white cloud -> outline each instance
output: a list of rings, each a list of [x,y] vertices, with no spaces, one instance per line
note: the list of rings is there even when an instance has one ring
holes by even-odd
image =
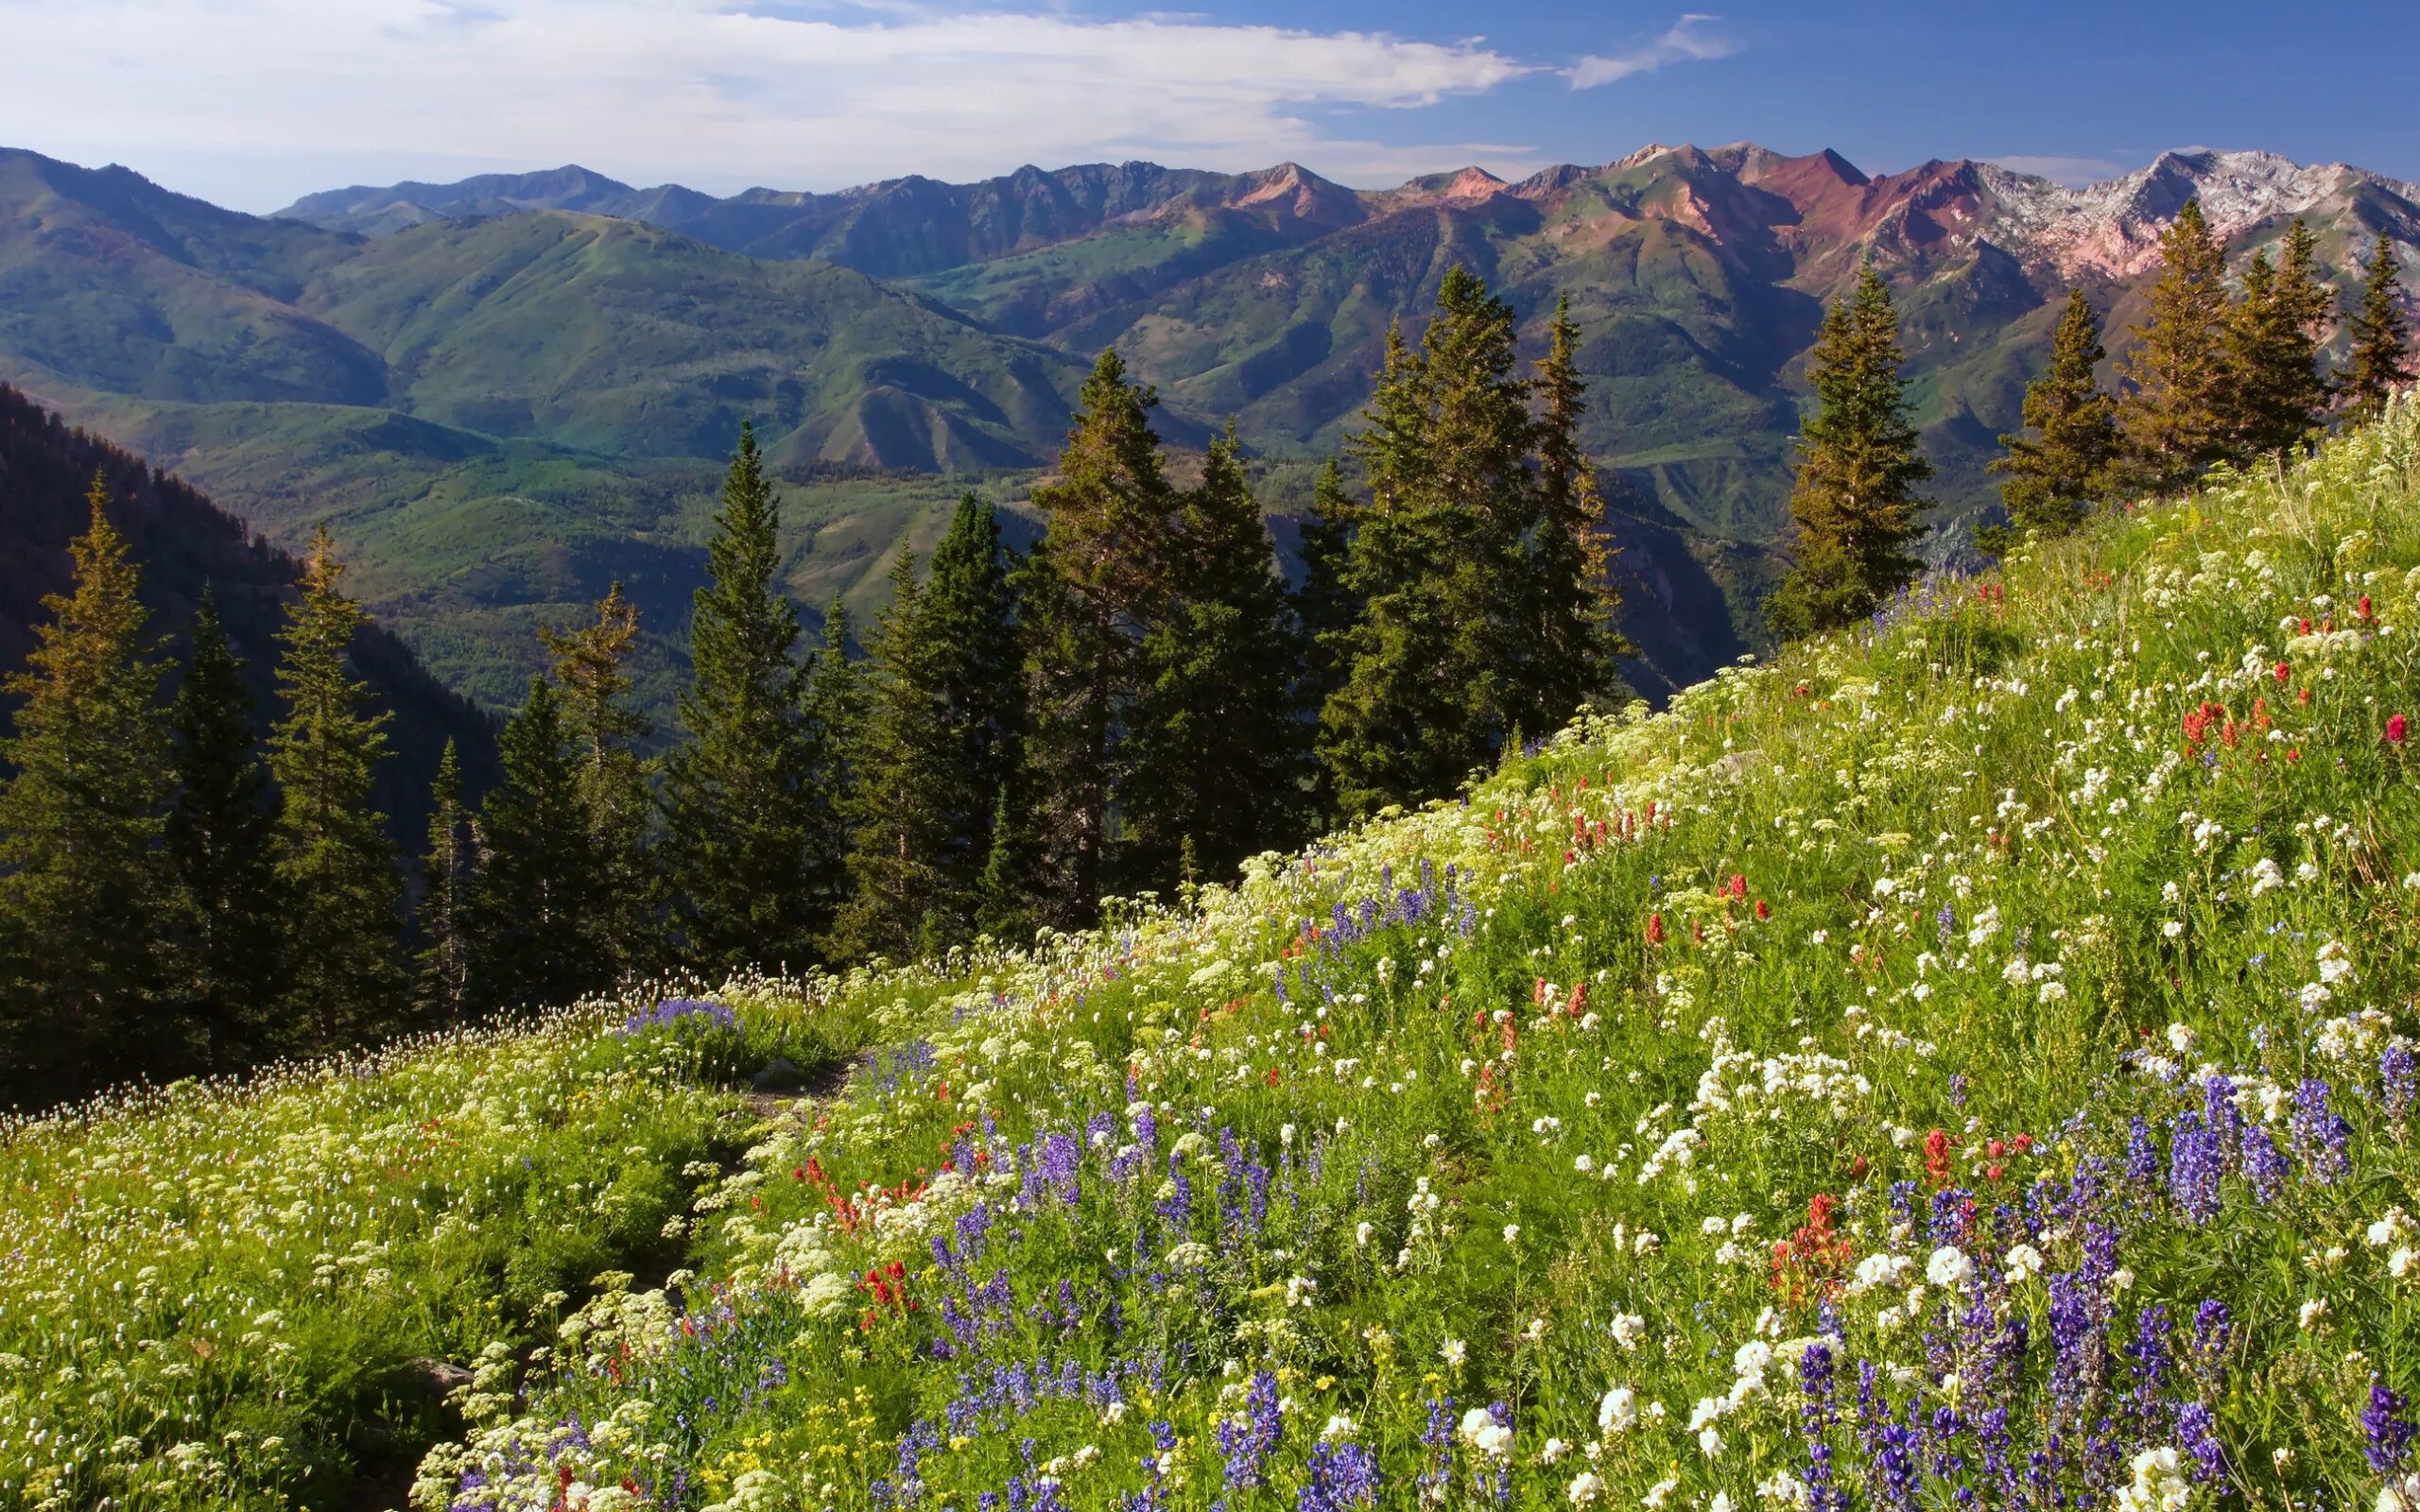
[[[1574,90],[1594,88],[1678,62],[1711,60],[1728,57],[1739,50],[1736,42],[1708,28],[1720,16],[1688,12],[1657,38],[1638,47],[1612,56],[1586,56],[1564,72]]]
[[[328,184],[328,163],[419,160],[457,173],[576,161],[631,181],[826,188],[909,172],[965,179],[1018,165],[1136,157],[1239,169],[1294,157],[1340,178],[1508,154],[1485,145],[1383,146],[1318,124],[1355,111],[1403,111],[1487,91],[1538,70],[1478,43],[1438,43],[1368,32],[1320,32],[1177,17],[1088,20],[1041,9],[955,14],[855,7],[840,10],[682,0],[0,0],[0,53],[22,61],[0,94],[0,143],[144,162],[147,151],[250,163],[257,209]]]
[[[2048,155],[2003,155],[1984,159],[2017,173],[2038,176],[2068,187],[2079,187],[2118,177],[2129,171],[2124,164],[2100,158]]]

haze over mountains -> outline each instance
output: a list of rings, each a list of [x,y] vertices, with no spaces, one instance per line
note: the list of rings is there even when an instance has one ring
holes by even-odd
[[[1349,190],[1291,163],[1246,175],[1098,163],[954,185],[913,177],[832,194],[636,189],[583,169],[330,191],[262,219],[169,194],[124,168],[84,170],[23,152],[0,153],[0,374],[193,477],[282,541],[332,515],[372,602],[455,684],[498,704],[514,698],[534,657],[530,620],[564,617],[615,576],[636,582],[655,629],[677,638],[706,490],[744,415],[796,477],[794,584],[804,598],[875,593],[893,553],[952,490],[942,479],[807,476],[809,468],[994,472],[1006,498],[1056,452],[1084,363],[1111,343],[1162,390],[1164,429],[1183,443],[1230,418],[1269,465],[1263,501],[1276,511],[1300,506],[1308,471],[1356,422],[1390,321],[1418,325],[1446,267],[1464,263],[1508,297],[1534,335],[1560,291],[1570,294],[1594,405],[1585,435],[1610,485],[1649,689],[1699,676],[1754,642],[1751,604],[1778,559],[1804,357],[1826,300],[1870,252],[1895,284],[1927,449],[1936,462],[1945,551],[1994,495],[1984,468],[2044,353],[2064,286],[2082,282],[2121,329],[2138,317],[2160,226],[2194,196],[2238,252],[2308,219],[2340,283],[2381,232],[2420,268],[2420,187],[2342,165],[2303,166],[2259,152],[2171,152],[2133,175],[2080,190],[1962,159],[1872,178],[1832,152],[1795,157],[1747,146],[1651,146],[1599,167],[1561,166],[1511,184],[1471,168],[1377,192]]]

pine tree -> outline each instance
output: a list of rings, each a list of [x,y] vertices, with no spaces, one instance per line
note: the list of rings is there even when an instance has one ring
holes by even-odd
[[[274,882],[270,790],[251,719],[251,700],[211,594],[204,592],[190,631],[191,651],[172,711],[174,803],[165,821],[164,846],[183,899],[183,1011],[199,1037],[199,1068],[212,1074],[235,1069],[259,1056],[279,983],[278,899]]]
[[[454,740],[448,739],[432,784],[427,848],[422,862],[424,892],[417,918],[422,944],[416,958],[418,983],[416,1007],[423,1022],[449,1027],[461,1022],[471,1004],[471,902],[475,875],[477,837],[464,802],[458,757]]]
[[[484,1013],[566,1003],[611,983],[614,970],[598,937],[600,877],[591,841],[576,737],[564,721],[562,701],[547,679],[533,678],[525,704],[506,725],[497,742],[503,779],[481,801],[477,829],[482,848],[467,891],[469,958],[466,996],[474,1012]]]
[[[2282,264],[2273,268],[2265,250],[2256,253],[2245,270],[2242,296],[2229,310],[2225,337],[2227,366],[2225,402],[2236,459],[2274,455],[2300,447],[2318,426],[2326,402],[2326,387],[2318,369],[2319,338],[2327,301],[2312,271],[2312,238],[2298,219],[2290,231]]]
[[[1318,742],[1339,812],[1349,816],[1445,791],[1493,756],[1529,709],[1535,587],[1525,555],[1538,522],[1539,499],[1528,460],[1536,427],[1528,410],[1530,384],[1513,375],[1516,347],[1512,311],[1459,266],[1441,282],[1436,313],[1415,354],[1392,330],[1365,428],[1348,443],[1364,467],[1371,497],[1357,508],[1344,585],[1361,612],[1342,640],[1343,683],[1324,704]]]
[[[2013,523],[1982,539],[1985,549],[2000,553],[2030,532],[2054,537],[2071,532],[2096,506],[2112,497],[2112,471],[2120,451],[2113,403],[2095,378],[2098,366],[2105,357],[2099,318],[2081,289],[2070,289],[2067,305],[2055,333],[2050,365],[2029,384],[2022,404],[2022,421],[2038,438],[2011,433],[1998,438],[2006,455],[1993,462],[1990,470],[2011,475],[2000,490]]]
[[[802,712],[806,746],[806,869],[809,922],[819,941],[826,939],[852,892],[848,861],[853,840],[852,806],[859,785],[861,745],[873,706],[873,692],[870,665],[851,651],[857,640],[854,616],[837,595],[825,612],[821,645],[806,667]]]
[[[1535,627],[1529,662],[1533,670],[1518,713],[1527,726],[1544,732],[1561,728],[1582,703],[1609,693],[1616,682],[1615,658],[1634,651],[1615,627],[1621,599],[1610,575],[1615,550],[1604,524],[1605,504],[1578,434],[1587,389],[1578,369],[1578,329],[1570,318],[1568,296],[1559,297],[1534,386],[1542,404],[1536,435],[1538,507],[1536,541],[1530,561]]]
[[[2415,376],[2406,322],[2397,295],[2398,277],[2394,244],[2381,232],[2366,268],[2360,310],[2350,315],[2351,347],[2341,389],[2348,416],[2358,421],[2373,420],[2382,411],[2391,393]]]
[[[140,571],[109,516],[110,493],[97,472],[88,494],[91,525],[72,542],[74,589],[43,600],[52,620],[40,627],[26,670],[7,679],[7,690],[21,698],[13,735],[0,748],[12,773],[0,792],[0,957],[4,964],[8,1090],[33,1101],[49,1101],[118,1075],[180,1072],[190,1053],[182,1027],[164,1008],[175,976],[167,928],[178,903],[172,874],[161,846],[171,769],[165,727],[157,699],[161,672],[146,635],[148,615],[137,599]]]
[[[609,981],[646,972],[660,963],[663,888],[648,841],[651,803],[648,785],[650,765],[635,748],[653,732],[649,721],[628,703],[631,682],[628,667],[638,630],[638,613],[615,581],[597,607],[594,624],[569,632],[540,631],[563,697],[563,719],[576,747],[579,782],[596,881],[591,892],[595,916],[594,941]]]
[[[2227,392],[2228,299],[2224,285],[2224,250],[2204,218],[2198,200],[2189,200],[2160,239],[2165,268],[2152,290],[2150,323],[2133,328],[2138,343],[2121,358],[2121,371],[2129,387],[2118,401],[2118,425],[2125,443],[2128,483],[2146,491],[2170,492],[2188,487],[2205,468],[2233,455],[2238,438]]]
[[[297,1048],[330,1049],[393,1027],[401,1018],[404,979],[398,959],[400,877],[383,816],[371,804],[372,771],[387,752],[387,712],[363,713],[370,690],[351,674],[347,656],[366,614],[338,586],[344,569],[322,524],[306,558],[299,599],[288,609],[277,675],[286,713],[270,734],[269,764],[281,796],[275,829],[275,869],[285,906],[285,989],[281,1003],[282,1029]]]
[[[1142,641],[1140,685],[1130,718],[1126,779],[1120,791],[1125,844],[1122,864],[1131,887],[1157,889],[1181,875],[1188,854],[1196,873],[1223,881],[1248,856],[1294,842],[1304,828],[1308,732],[1294,700],[1299,647],[1273,558],[1273,544],[1249,487],[1232,425],[1209,446],[1201,482],[1183,497],[1165,611]]]
[[[1032,911],[1028,886],[1028,870],[1025,840],[1011,807],[1010,786],[1003,784],[996,798],[987,834],[987,853],[976,888],[975,925],[979,935],[1011,942],[1029,933]]]
[[[751,427],[745,424],[723,487],[708,555],[709,583],[697,591],[691,634],[693,679],[678,699],[685,740],[666,763],[665,848],[685,954],[700,969],[727,971],[753,963],[805,963],[814,959],[815,907],[808,859],[810,747],[801,704],[803,676],[791,654],[799,632],[795,611],[777,590],[779,504],[766,476]]]
[[[906,958],[946,932],[933,918],[943,890],[939,862],[948,841],[948,733],[945,710],[937,688],[938,647],[928,637],[912,554],[903,550],[891,575],[892,599],[877,625],[871,649],[873,669],[867,707],[848,757],[854,781],[838,806],[854,838],[846,857],[850,887],[835,921],[831,953],[837,959]]]
[[[1908,413],[1895,311],[1884,282],[1869,260],[1853,293],[1833,302],[1811,357],[1807,379],[1822,408],[1802,426],[1799,467],[1789,507],[1797,527],[1796,563],[1767,602],[1768,621],[1784,639],[1820,634],[1864,618],[1916,578],[1920,564],[1908,549],[1925,529],[1916,517],[1927,502],[1913,490],[1932,474]]]
[[[961,499],[925,580],[918,583],[906,558],[894,573],[893,599],[873,647],[873,693],[854,761],[856,783],[851,799],[850,896],[835,927],[837,955],[905,954],[959,944],[981,931],[983,876],[992,863],[994,820],[1012,774],[1021,718],[1018,648],[997,520],[993,507],[969,493]]]
[[[1034,489],[1033,501],[1046,516],[1047,535],[1019,573],[1020,601],[1026,610],[1029,854],[1035,912],[1043,921],[1067,928],[1091,921],[1111,872],[1113,802],[1118,779],[1120,721],[1137,688],[1140,637],[1163,610],[1177,495],[1166,479],[1160,443],[1148,416],[1157,398],[1148,387],[1128,382],[1123,362],[1113,350],[1103,352],[1082,387],[1057,483]]]
[[[1303,664],[1297,697],[1301,707],[1315,717],[1342,685],[1349,655],[1348,635],[1361,610],[1344,584],[1351,553],[1353,502],[1345,490],[1340,463],[1332,457],[1318,475],[1310,512],[1301,523],[1299,551],[1304,570],[1303,582],[1294,596],[1294,611],[1302,638]],[[1337,816],[1332,772],[1326,763],[1313,763],[1313,814],[1325,820]]]

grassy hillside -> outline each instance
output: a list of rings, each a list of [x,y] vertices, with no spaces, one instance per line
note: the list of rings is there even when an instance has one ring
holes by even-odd
[[[594,1011],[519,1037],[405,1051],[366,1077],[296,1074],[248,1096],[201,1091],[12,1130],[3,1214],[20,1254],[1,1275],[0,1502],[163,1506],[322,1504],[301,1462],[337,1473],[337,1414],[302,1415],[321,1360],[444,1349],[475,1369],[451,1399],[470,1433],[424,1463],[416,1505],[492,1508],[1631,1506],[2371,1505],[2413,1465],[2405,1390],[2420,1358],[2411,1000],[2420,982],[2420,791],[2409,727],[2420,677],[2420,404],[2284,478],[2231,479],[2013,560],[2003,578],[1941,583],[1854,633],[1564,734],[1451,800],[1375,822],[1169,904],[1132,903],[1098,934],[775,990],[749,985],[614,1034]],[[729,1135],[730,1101],[697,1088],[783,1049],[804,1065],[861,1043],[844,1089],[764,1113],[736,1169],[686,1162]],[[646,1228],[686,1251],[661,1287],[622,1253]]]
[[[428,1463],[424,1505],[546,1507],[568,1482],[594,1505],[776,1506],[1614,1504],[2066,1504],[2369,1503],[2408,1459],[2410,1408],[2372,1388],[2410,1383],[2418,1347],[2410,1143],[2420,808],[2401,714],[2420,672],[2409,627],[2420,606],[2420,413],[2282,483],[2233,482],[2015,564],[2004,581],[1946,585],[1863,633],[1685,694],[1667,714],[1581,727],[1454,802],[1379,823],[1103,934],[971,965],[960,995],[884,1015],[886,1044],[817,1118],[778,1123],[707,1202],[700,1275],[666,1294],[604,1297],[566,1328],[532,1395]],[[885,1002],[872,979],[839,986],[835,1003]]]

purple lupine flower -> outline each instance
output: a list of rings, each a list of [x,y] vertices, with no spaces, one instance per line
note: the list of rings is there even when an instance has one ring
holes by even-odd
[[[2290,1169],[2288,1160],[2267,1130],[2250,1127],[2243,1136],[2243,1165],[2246,1178],[2258,1200],[2265,1204],[2273,1201],[2282,1192]]]
[[[2224,1150],[2202,1115],[2190,1111],[2178,1114],[2172,1127],[2168,1185],[2170,1199],[2189,1223],[2205,1226],[2218,1216],[2220,1206],[2220,1181],[2224,1164]]]
[[[2159,1160],[2156,1139],[2148,1121],[2137,1115],[2130,1121],[2127,1150],[2126,1176],[2129,1182],[2140,1193],[2147,1194],[2156,1189],[2159,1181]]]
[[[2383,1473],[2397,1470],[2406,1460],[2416,1428],[2402,1416],[2408,1404],[2404,1396],[2388,1388],[2381,1380],[2373,1377],[2368,1404],[2360,1418],[2365,1434],[2364,1455],[2372,1470]]]
[[[2177,1428],[2180,1447],[2193,1462],[2192,1480],[2204,1484],[2221,1484],[2223,1480],[2223,1452],[2215,1431],[2215,1419],[2209,1409],[2201,1402],[2186,1402],[2177,1413]]]
[[[2330,1108],[2331,1087],[2325,1079],[2307,1078],[2301,1082],[2295,1094],[2290,1131],[2296,1154],[2311,1180],[2325,1186],[2349,1174],[2350,1164],[2347,1149],[2351,1133],[2350,1125]]]
[[[2199,1374],[2213,1391],[2222,1384],[2226,1353],[2232,1342],[2233,1327],[2230,1313],[2224,1303],[2215,1298],[2206,1298],[2196,1308],[2190,1355]]]
[[[1350,1442],[1340,1445],[1322,1443],[1314,1448],[1307,1466],[1307,1477],[1298,1498],[1297,1512],[1345,1512],[1349,1509],[1375,1507],[1380,1475],[1375,1458],[1360,1446]]]
[[[2406,1116],[2420,1091],[2420,1065],[2415,1065],[2415,1057],[2411,1046],[2398,1040],[2381,1052],[2379,1059],[2382,1102],[2390,1117],[2399,1121]]]
[[[737,1028],[735,1010],[717,1000],[689,998],[667,998],[659,1001],[651,1009],[643,1009],[631,1015],[618,1033],[620,1038],[630,1038],[652,1028],[672,1027],[683,1029],[711,1025],[730,1029]]]
[[[1261,1486],[1268,1456],[1277,1444],[1283,1431],[1276,1380],[1272,1372],[1262,1370],[1254,1373],[1248,1389],[1244,1412],[1219,1421],[1215,1437],[1225,1459],[1224,1484],[1229,1491],[1248,1489]]]
[[[2139,1314],[2135,1341],[2125,1349],[2133,1364],[2135,1376],[2134,1411],[2137,1421],[2148,1434],[2158,1436],[2164,1413],[2163,1390],[2170,1374],[2169,1318],[2165,1304],[2154,1303],[2144,1308]]]
[[[2232,1081],[2223,1074],[2213,1074],[2204,1084],[2204,1118],[2225,1160],[2232,1161],[2238,1158],[2244,1120],[2235,1101]]]

